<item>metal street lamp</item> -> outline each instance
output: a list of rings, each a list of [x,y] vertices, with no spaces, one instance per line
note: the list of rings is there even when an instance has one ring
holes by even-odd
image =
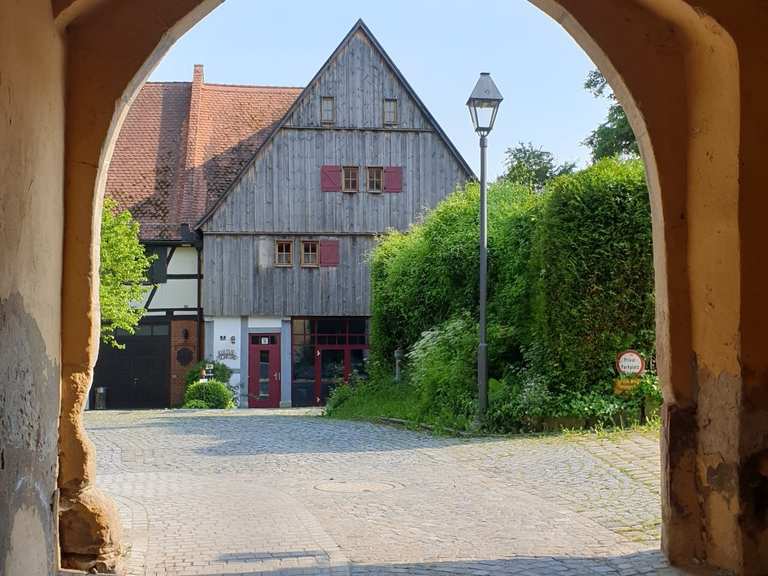
[[[478,381],[479,419],[484,417],[488,407],[487,376],[486,310],[487,290],[487,222],[486,165],[487,136],[493,128],[499,106],[503,98],[488,72],[483,72],[480,76],[467,102],[475,130],[480,136],[481,167],[480,182],[480,268],[479,291],[479,316]]]

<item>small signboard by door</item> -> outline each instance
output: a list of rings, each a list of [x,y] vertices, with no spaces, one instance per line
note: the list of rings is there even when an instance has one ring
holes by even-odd
[[[248,408],[275,408],[279,406],[280,398],[280,334],[251,334],[249,343],[248,382]]]

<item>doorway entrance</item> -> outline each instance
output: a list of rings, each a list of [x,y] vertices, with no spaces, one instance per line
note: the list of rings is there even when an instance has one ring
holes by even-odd
[[[170,402],[169,381],[169,362],[170,350],[169,321],[164,317],[158,318],[149,316],[142,319],[132,335],[120,330],[116,335],[117,341],[125,348],[119,349],[101,342],[98,361],[95,367],[93,385],[90,391],[90,408],[95,409],[142,409],[167,408]]]
[[[292,323],[293,374],[292,387],[292,406],[323,405],[331,392],[340,382],[348,382],[353,375],[365,376],[368,353],[368,319],[364,317],[329,317],[325,318],[293,318]]]
[[[280,401],[280,336],[276,334],[251,334],[249,346],[248,408],[278,408]]]

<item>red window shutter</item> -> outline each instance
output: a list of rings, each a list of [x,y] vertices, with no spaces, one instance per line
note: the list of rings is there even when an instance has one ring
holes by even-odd
[[[341,191],[341,178],[342,170],[340,166],[330,165],[323,165],[321,168],[321,191],[326,192],[337,192]]]
[[[402,192],[402,167],[384,167],[384,177],[383,188],[384,192],[397,193]]]
[[[319,244],[319,266],[334,267],[339,265],[339,240],[321,240]]]

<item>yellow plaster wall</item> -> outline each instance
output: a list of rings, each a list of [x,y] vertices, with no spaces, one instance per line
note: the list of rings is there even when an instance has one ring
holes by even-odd
[[[0,574],[7,576],[48,576],[55,572],[57,561],[57,520],[55,516],[59,393],[61,280],[62,270],[64,134],[64,46],[54,24],[49,0],[3,0],[0,4],[0,248],[0,446],[4,466],[0,476]]]

